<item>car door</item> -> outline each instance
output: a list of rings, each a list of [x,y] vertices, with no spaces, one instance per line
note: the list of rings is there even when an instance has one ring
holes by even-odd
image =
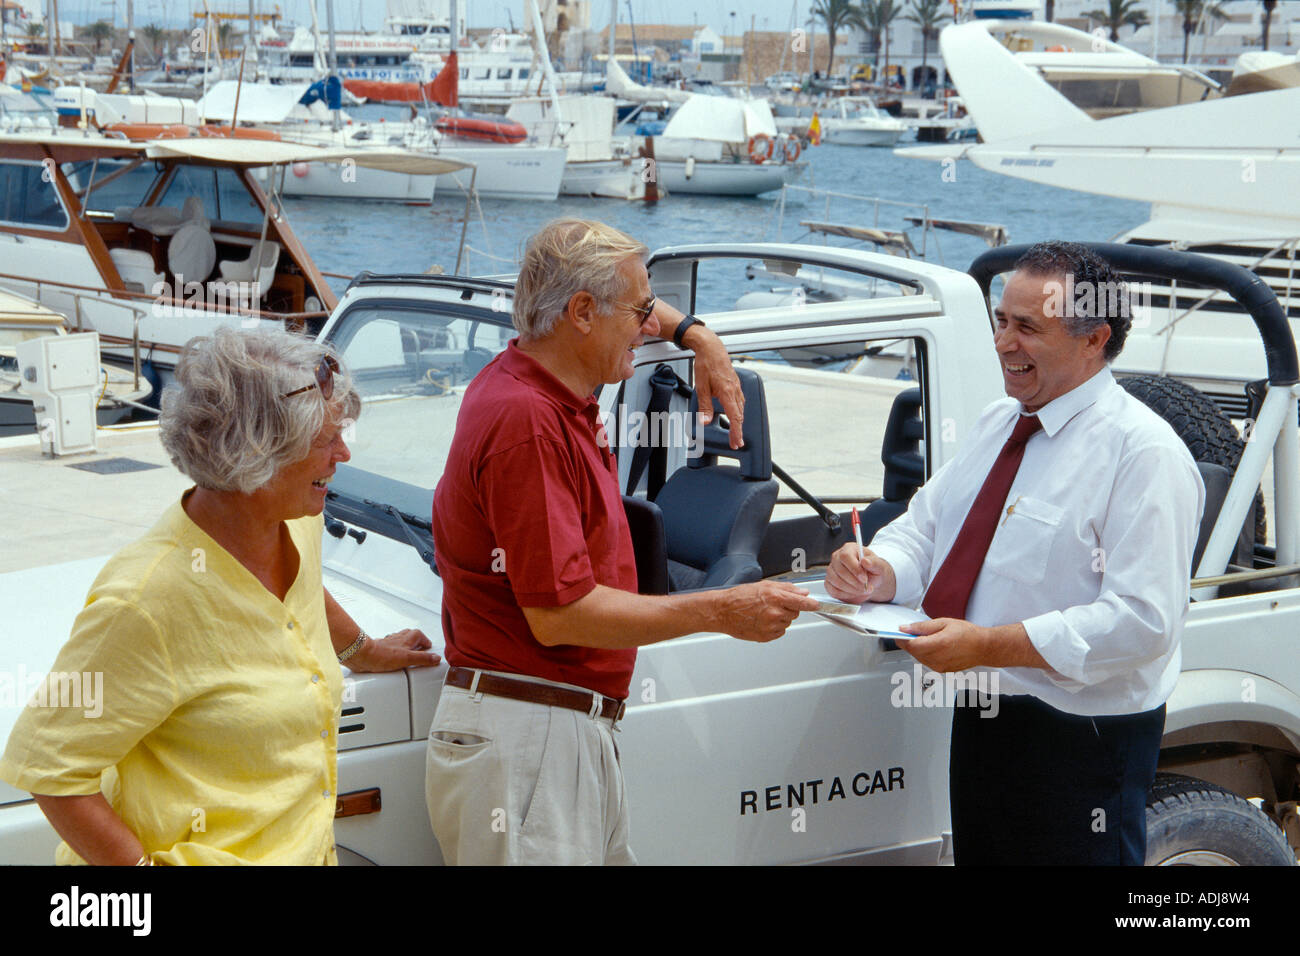
[[[909,655],[811,614],[803,614],[782,638],[768,645],[743,644],[723,635],[702,633],[640,650],[621,743],[632,808],[633,845],[641,862],[755,863],[857,860],[876,862],[938,863],[948,852],[947,756],[952,696],[942,681],[924,672]],[[764,384],[772,461],[806,493],[800,496],[784,478],[759,559],[764,577],[795,581],[822,596],[825,565],[833,548],[852,538],[847,512],[856,504],[872,532],[906,502],[881,515],[872,500],[922,482],[943,452],[931,424],[934,327],[943,312],[937,298],[913,296],[707,314],[704,321],[719,334],[737,366],[757,371]],[[691,383],[691,360],[666,342],[641,348],[634,378],[603,399],[627,491],[629,450],[648,440],[650,376],[664,364]],[[692,308],[700,263],[705,255],[650,271],[655,292]],[[888,473],[882,461],[887,444],[905,434],[915,436],[903,451],[912,456],[908,474]],[[668,475],[689,464],[689,441],[666,449]],[[828,355],[854,366],[859,373],[825,370]],[[666,442],[682,430],[660,425],[659,440]],[[686,400],[678,396],[668,413],[686,415]],[[645,477],[630,491],[647,494]]]

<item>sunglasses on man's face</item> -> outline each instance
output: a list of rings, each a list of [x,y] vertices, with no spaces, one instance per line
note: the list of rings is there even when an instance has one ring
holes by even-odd
[[[284,394],[281,398],[286,398],[309,391],[314,388],[319,388],[325,401],[332,399],[333,387],[333,377],[340,372],[340,367],[336,359],[332,355],[324,355],[315,370],[315,382]]]
[[[655,308],[657,301],[657,297],[652,296],[648,304],[643,306],[634,305],[629,303],[618,303],[638,315],[642,325],[649,320]]]

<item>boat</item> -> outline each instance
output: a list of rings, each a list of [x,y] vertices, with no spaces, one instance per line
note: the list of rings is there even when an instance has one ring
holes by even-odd
[[[432,81],[442,71],[453,49],[450,0],[388,0],[383,32],[372,33],[336,32],[334,39],[338,74],[355,94],[385,102],[419,102],[419,98],[401,98]],[[537,79],[532,42],[528,34],[494,30],[489,40],[480,44],[465,40],[463,27],[458,29],[454,48],[459,57],[460,97],[470,105],[503,113],[512,99],[535,92]],[[293,83],[313,80],[328,67],[329,45],[315,29],[299,26],[287,36],[265,35],[259,39],[259,57],[272,81]],[[578,72],[560,73],[561,84],[573,91],[593,88],[598,78]],[[466,24],[465,0],[457,0],[459,25]],[[372,82],[389,85],[368,88],[374,92],[362,92]]]
[[[656,178],[671,193],[740,196],[755,196],[780,189],[799,175],[806,164],[798,162],[801,146],[796,136],[778,133],[768,102],[761,99],[742,99],[693,93],[671,115],[661,135],[652,136],[646,156],[653,159]]]
[[[1294,279],[1300,240],[1300,150],[1290,126],[1277,119],[1300,114],[1300,88],[1293,87],[1221,97],[1096,119],[1052,87],[1039,72],[1015,57],[976,23],[945,28],[939,40],[947,68],[985,140],[982,144],[910,150],[906,153],[934,158],[963,157],[987,170],[1053,186],[1151,203],[1150,220],[1122,234],[1116,241],[1199,252],[1252,269],[1276,294],[1291,321],[1293,332],[1300,333],[1300,291]],[[1175,375],[1207,393],[1233,418],[1249,417],[1253,401],[1245,386],[1264,376],[1264,364],[1242,310],[1222,294],[1163,284],[1143,284],[1133,330],[1115,367],[1118,371]]]
[[[639,200],[664,198],[669,192],[660,182],[648,190],[647,162],[626,138],[612,136],[617,112],[614,98],[588,94],[520,98],[512,102],[506,116],[522,125],[532,141],[562,146],[567,152],[560,188],[560,195],[583,196]]]
[[[1217,98],[1225,93],[1219,82],[1186,64],[1163,64],[1095,33],[1089,33],[1061,24],[1034,20],[993,18],[974,20],[970,34],[982,29],[998,40],[1014,59],[1039,75],[1047,84],[1080,109],[1095,119]],[[960,31],[949,38],[950,48],[963,46],[967,34]]]
[[[565,148],[526,143],[495,143],[444,134],[424,114],[407,121],[360,121],[337,109],[337,121],[319,100],[305,104],[310,84],[244,84],[241,88],[231,80],[215,85],[199,104],[206,118],[228,123],[237,114],[239,121],[276,132],[284,140],[357,155],[396,148],[446,163],[448,171],[436,175],[404,173],[401,169],[361,169],[361,162],[343,178],[334,167],[298,163],[291,166],[292,176],[285,179],[284,194],[291,197],[314,197],[429,204],[439,189],[449,189],[458,197],[472,188],[481,198],[553,201],[558,196],[565,163]]]
[[[136,141],[74,129],[0,134],[0,193],[10,198],[6,218],[0,222],[0,285],[67,316],[75,329],[98,332],[104,360],[143,371],[156,389],[166,382],[185,341],[223,325],[287,327],[315,333],[337,298],[293,231],[279,203],[280,183],[295,162],[324,162],[428,174],[458,170],[463,164],[400,150],[334,151],[284,142],[202,137]],[[253,176],[262,168],[278,171],[265,191]]]
[[[65,316],[47,308],[30,298],[0,288],[0,437],[29,434],[38,429],[32,398],[24,390],[17,358],[17,345],[40,337],[68,335]],[[107,426],[119,422],[136,408],[142,407],[152,390],[147,379],[111,365],[101,364],[103,386],[96,405],[96,418],[98,426]]]
[[[816,113],[821,131],[821,143],[850,146],[893,147],[908,130],[907,124],[880,110],[873,98],[866,96],[846,96],[831,99],[811,108],[805,107],[806,116],[790,117],[777,117],[776,127],[783,132],[803,135],[808,128],[811,118],[810,108]]]

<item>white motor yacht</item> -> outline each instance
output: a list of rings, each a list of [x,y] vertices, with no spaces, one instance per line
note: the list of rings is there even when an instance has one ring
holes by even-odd
[[[872,98],[860,96],[848,96],[833,99],[826,104],[824,110],[818,113],[823,142],[836,145],[879,147],[893,147],[908,129],[906,124],[880,109]]]
[[[1118,241],[1199,252],[1252,269],[1275,293],[1290,317],[1293,331],[1300,333],[1300,290],[1296,286],[1295,263],[1300,246],[1300,153],[1292,126],[1278,120],[1300,114],[1300,87],[1220,97],[1095,120],[1054,88],[1036,69],[1016,58],[976,22],[946,28],[939,39],[945,62],[984,139],[983,144],[912,149],[909,154],[939,159],[961,155],[987,170],[1064,188],[1151,203],[1150,220],[1120,236]],[[1141,309],[1134,312],[1134,328],[1116,365],[1117,370],[1177,375],[1209,394],[1233,417],[1245,417],[1250,407],[1243,384],[1264,377],[1264,358],[1241,310],[1222,294],[1158,284],[1142,286]]]

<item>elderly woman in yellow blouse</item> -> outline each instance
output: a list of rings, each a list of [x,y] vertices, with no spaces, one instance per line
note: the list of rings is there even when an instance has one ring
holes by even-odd
[[[371,641],[323,588],[321,570],[322,515],[328,478],[350,456],[341,432],[360,411],[360,399],[332,353],[307,339],[286,333],[221,331],[188,343],[162,402],[161,439],[174,464],[196,482],[145,536],[114,555],[96,579],[54,671],[104,673],[104,714],[92,719],[73,708],[29,707],[21,714],[0,764],[0,778],[31,793],[63,840],[56,861],[122,865],[212,863],[335,864],[334,832],[337,730],[342,691],[341,660],[352,670],[373,671],[438,663],[427,636],[412,629]]]

